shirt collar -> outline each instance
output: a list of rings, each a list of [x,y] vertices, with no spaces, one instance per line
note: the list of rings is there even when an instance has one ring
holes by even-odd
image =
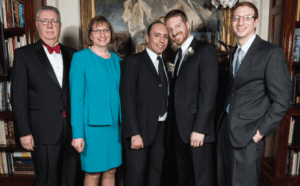
[[[42,40],[41,40],[44,46],[45,44],[51,46],[49,47],[54,47],[59,44],[59,42],[55,43],[54,46],[51,45],[47,43]]]
[[[182,53],[183,54],[185,54],[188,48],[193,40],[194,36],[192,35],[181,45]]]
[[[245,55],[246,54],[253,42],[256,37],[256,34],[254,34],[241,48],[237,43],[238,49],[237,47],[237,52],[240,47],[243,51]]]
[[[154,51],[150,50],[147,46],[146,49],[146,50],[150,58],[153,63],[157,60],[158,55],[153,52]],[[159,55],[162,59],[162,54]]]

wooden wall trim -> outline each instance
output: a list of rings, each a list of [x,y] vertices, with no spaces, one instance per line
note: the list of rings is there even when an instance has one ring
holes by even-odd
[[[282,47],[286,56],[286,61],[288,62],[289,70],[291,73],[293,61],[293,51],[294,35],[296,20],[296,14],[297,0],[289,0],[284,3],[283,12],[282,26],[283,30],[283,36]]]
[[[46,4],[45,0],[23,0],[24,10],[24,15],[25,25],[24,23],[26,39],[27,44],[34,43],[38,38],[38,36],[35,23],[36,23],[35,16],[35,15],[37,11],[41,6],[45,6]]]
[[[80,0],[80,8],[81,26],[81,32],[80,34],[82,39],[81,40],[83,48],[87,48],[87,46],[84,41],[85,41],[85,34],[86,30],[88,27],[89,21],[92,19],[93,15],[93,6],[92,6],[94,1],[92,0]]]
[[[32,43],[34,42],[35,30],[35,21],[34,8],[34,4],[33,0],[25,0],[23,1],[24,9],[24,17],[25,23],[24,27],[25,27],[26,40],[27,44]]]
[[[290,74],[292,70],[293,58],[293,51],[294,33],[296,22],[296,14],[297,0],[283,0],[278,3],[280,4],[275,4],[276,1],[272,0],[270,0],[271,5],[270,3],[269,31],[268,40],[276,44],[279,44],[282,48],[285,54],[287,63],[288,63],[289,70]],[[281,23],[279,23],[281,27],[280,33],[278,33],[278,30],[275,30],[275,17],[279,17],[277,16],[281,16]],[[275,43],[276,39],[275,36],[280,36],[280,42]]]

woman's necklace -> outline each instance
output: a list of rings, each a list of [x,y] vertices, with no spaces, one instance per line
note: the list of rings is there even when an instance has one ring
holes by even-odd
[[[92,46],[93,50],[99,55],[101,56],[99,52],[95,50],[94,46]],[[104,56],[108,54],[109,50],[108,52],[108,48],[107,51],[104,55]]]

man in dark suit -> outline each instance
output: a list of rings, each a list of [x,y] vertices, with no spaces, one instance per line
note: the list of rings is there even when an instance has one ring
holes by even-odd
[[[146,36],[147,48],[143,52],[125,57],[122,65],[122,69],[120,87],[121,107],[122,107],[123,134],[125,153],[125,173],[124,186],[159,186],[161,175],[162,165],[165,147],[166,130],[168,126],[168,104],[169,84],[170,78],[162,58],[162,52],[166,49],[168,42],[168,33],[164,24],[160,22],[154,22],[149,27]]]
[[[74,186],[77,157],[75,150],[71,145],[72,136],[71,133],[71,127],[69,118],[70,114],[69,69],[72,56],[75,50],[58,43],[61,25],[59,11],[55,8],[50,6],[46,6],[39,9],[36,15],[36,24],[41,40],[33,44],[15,50],[14,60],[14,64],[11,77],[12,85],[12,90],[11,100],[15,123],[20,135],[21,145],[27,150],[32,151],[32,155],[35,167],[35,173],[34,186]]]
[[[230,57],[229,91],[223,113],[221,114],[218,130],[217,162],[218,172],[218,186],[258,186],[258,178],[260,169],[260,165],[263,152],[264,136],[269,136],[282,119],[290,105],[291,97],[291,82],[289,76],[288,69],[283,50],[276,45],[265,41],[255,34],[255,30],[258,24],[258,9],[251,3],[247,2],[243,2],[236,5],[233,10],[232,21],[232,27],[237,39],[237,44]]]
[[[216,52],[213,45],[201,42],[194,38],[189,32],[190,24],[185,13],[180,10],[171,10],[165,17],[165,21],[170,37],[179,47],[175,59],[175,67],[173,74],[171,93],[171,109],[174,111],[170,114],[172,119],[171,124],[174,125],[174,142],[176,154],[178,169],[179,186],[198,186],[202,185],[209,186],[213,185],[213,161],[212,157],[213,147],[212,143],[215,139],[214,130],[214,116],[215,112],[218,77],[218,65]]]

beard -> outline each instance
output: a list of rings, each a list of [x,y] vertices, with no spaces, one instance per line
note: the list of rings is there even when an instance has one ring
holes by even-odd
[[[174,37],[175,38],[178,36],[178,35],[182,35],[182,37],[183,35],[182,40],[176,40],[176,38],[174,41],[177,45],[181,46],[187,39],[188,38],[188,34],[185,35],[181,32]]]

